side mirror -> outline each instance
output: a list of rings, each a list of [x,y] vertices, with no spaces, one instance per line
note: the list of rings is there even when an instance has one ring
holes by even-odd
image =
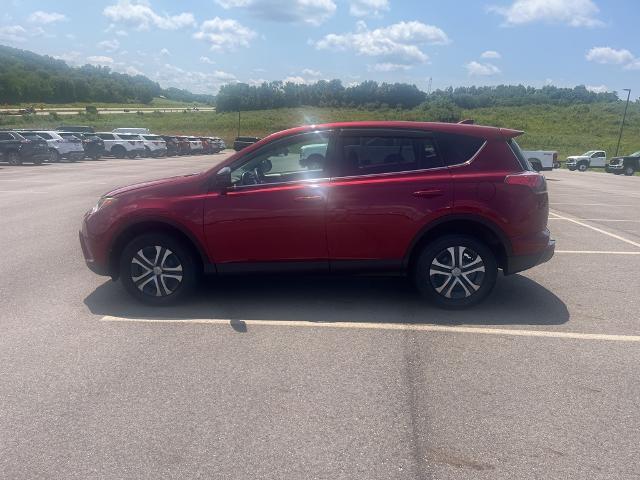
[[[232,186],[231,171],[230,167],[224,167],[217,172],[215,176],[215,186],[218,188],[224,189],[228,188]]]

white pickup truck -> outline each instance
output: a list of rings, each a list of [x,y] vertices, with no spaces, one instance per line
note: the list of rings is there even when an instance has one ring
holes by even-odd
[[[605,151],[593,150],[590,150],[581,155],[567,157],[566,162],[567,167],[571,172],[576,170],[583,172],[590,168],[605,168],[607,165],[607,156]]]
[[[522,153],[536,171],[548,171],[554,168],[559,168],[558,153],[557,151],[523,151]]]

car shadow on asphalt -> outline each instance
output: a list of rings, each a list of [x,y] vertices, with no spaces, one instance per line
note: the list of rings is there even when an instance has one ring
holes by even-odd
[[[569,312],[563,301],[541,285],[522,275],[506,277],[500,275],[495,290],[484,303],[468,310],[452,311],[438,309],[420,297],[407,278],[399,277],[356,276],[326,277],[290,277],[286,276],[232,277],[207,279],[194,295],[180,305],[168,307],[148,307],[131,298],[120,285],[109,281],[100,286],[83,301],[94,315],[141,319],[228,319],[242,327],[241,320],[332,322],[363,322],[456,325],[560,325],[569,321]]]

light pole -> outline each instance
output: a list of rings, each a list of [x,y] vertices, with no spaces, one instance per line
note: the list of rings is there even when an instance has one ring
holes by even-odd
[[[631,90],[629,89],[623,89],[623,91],[627,91],[628,93],[622,121],[619,134],[619,137],[616,150],[615,156],[617,157],[619,152],[619,149],[623,132],[624,125],[626,118],[627,111],[629,103]]]

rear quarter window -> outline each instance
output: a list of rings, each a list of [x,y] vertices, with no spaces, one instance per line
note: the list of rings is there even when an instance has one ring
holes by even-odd
[[[466,162],[472,159],[485,143],[485,139],[466,135],[438,132],[435,135],[440,154],[447,166],[458,165]]]
[[[514,154],[523,170],[528,171],[532,171],[534,170],[530,163],[523,153],[517,142],[511,137],[507,142],[510,148]]]

